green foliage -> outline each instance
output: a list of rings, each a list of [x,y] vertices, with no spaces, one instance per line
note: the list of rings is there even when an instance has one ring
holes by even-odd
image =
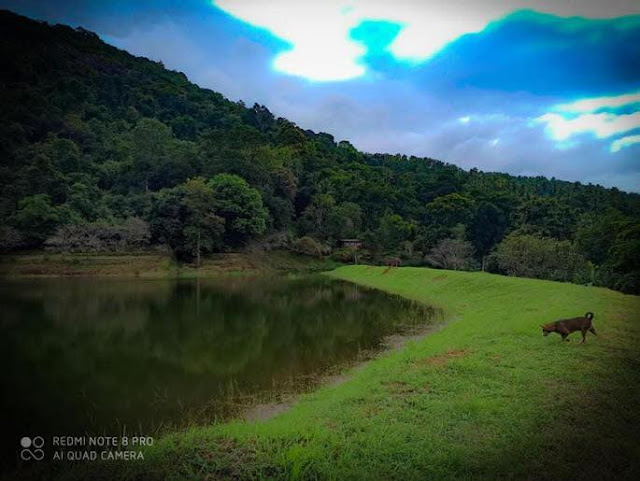
[[[34,246],[39,246],[55,229],[61,222],[61,216],[60,209],[51,204],[50,197],[46,194],[39,194],[21,199],[17,211],[13,218],[13,222],[25,238],[27,245]]]
[[[267,224],[268,214],[264,206],[259,192],[240,177],[232,174],[218,174],[210,180],[208,184],[212,191],[213,208],[218,216],[225,220],[225,243],[232,245],[239,245],[244,243],[252,237],[265,233]]]
[[[329,219],[331,214],[335,209],[335,200],[333,196],[329,194],[316,194],[311,200],[308,206],[304,210],[301,222],[302,226],[304,232],[312,234],[319,238],[326,239],[329,237],[330,231]]]
[[[572,242],[540,237],[535,235],[513,233],[506,237],[498,246],[494,254],[500,270],[508,274],[523,277],[529,277],[562,281],[573,281],[578,276],[583,276],[587,266],[586,261]]]
[[[486,256],[491,250],[502,238],[507,227],[507,217],[504,212],[492,203],[485,201],[481,201],[476,207],[474,212],[469,231],[470,239],[475,247],[476,251],[482,256]]]
[[[152,237],[152,241],[157,244],[166,245],[173,253],[177,257],[181,257],[185,255],[184,248],[185,243],[183,230],[186,221],[187,213],[182,202],[183,190],[179,188],[173,188],[171,189],[164,189],[153,196],[152,204],[149,215]]]
[[[377,237],[382,248],[388,251],[399,251],[405,243],[411,239],[415,232],[415,225],[402,219],[402,217],[396,214],[386,215],[381,219],[379,228],[377,232]]]
[[[331,258],[337,261],[344,263],[355,263],[357,258],[362,257],[358,249],[351,247],[343,247],[332,250],[334,251],[331,254]]]
[[[558,199],[552,198],[534,197],[520,205],[517,211],[518,220],[519,224],[525,228],[527,232],[560,239],[567,239],[572,238],[574,229],[575,219],[575,210],[569,206],[560,202]]]
[[[362,225],[362,211],[359,205],[352,202],[343,202],[330,211],[327,220],[327,226],[330,238],[337,240],[345,238],[354,238],[358,236],[361,231]]]
[[[265,106],[230,102],[220,94],[193,86],[182,73],[165,70],[162,65],[110,47],[90,32],[60,26],[52,27],[4,12],[0,18],[0,26],[6,34],[1,49],[5,63],[0,76],[5,94],[0,100],[0,157],[0,216],[7,221],[4,249],[37,248],[62,224],[116,224],[135,216],[150,224],[152,245],[166,244],[180,259],[197,257],[199,231],[202,252],[236,249],[273,232],[288,232],[294,236],[310,236],[334,248],[341,238],[361,238],[369,252],[420,260],[444,239],[455,238],[472,242],[478,262],[490,254],[506,234],[515,233],[575,241],[579,251],[595,265],[595,283],[636,292],[637,266],[632,256],[638,238],[632,226],[640,222],[640,196],[611,189],[536,177],[515,177],[505,174],[468,171],[433,159],[359,152],[347,141],[302,129],[286,119],[274,117]],[[183,204],[187,179],[209,178],[214,215],[225,220],[221,241],[218,221],[206,227],[190,206]]]
[[[640,292],[640,222],[627,222],[616,234],[613,241],[608,261],[604,264],[605,268],[609,268],[611,273],[607,284],[621,291],[636,294]]]
[[[225,230],[224,219],[216,214],[213,191],[210,185],[202,178],[194,178],[172,189],[164,189],[154,196],[150,215],[152,237],[156,242],[167,245],[178,259],[195,260],[199,266],[202,254],[221,248],[222,242],[222,236]]]
[[[220,248],[225,222],[222,217],[216,215],[214,208],[215,202],[213,189],[201,178],[195,178],[189,180],[181,186],[183,193],[181,201],[186,216],[182,232],[185,239],[184,248],[196,258],[198,266],[200,265],[202,252],[210,252],[215,248]]]
[[[438,197],[432,202],[427,205],[426,209],[429,222],[441,226],[450,228],[458,224],[467,222],[471,214],[473,206],[473,200],[466,196],[454,193]]]
[[[80,182],[75,182],[70,188],[68,193],[67,202],[68,207],[70,208],[81,217],[89,221],[94,221],[101,217],[103,218],[108,216],[108,212],[103,209],[101,205],[101,194],[96,185],[87,185]]]
[[[584,216],[576,233],[576,243],[587,258],[599,267],[596,283],[607,285],[624,292],[635,293],[640,292],[640,230],[640,221],[627,216],[616,210],[611,210],[599,215]]]

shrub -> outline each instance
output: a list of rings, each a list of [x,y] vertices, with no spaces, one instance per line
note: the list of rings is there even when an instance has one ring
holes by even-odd
[[[2,253],[11,251],[23,246],[24,242],[24,238],[20,232],[12,227],[3,224],[0,228],[0,251]]]
[[[355,260],[355,256],[357,252],[356,248],[350,247],[341,247],[343,248],[336,249],[332,252],[331,259],[344,263],[353,263]]]
[[[308,236],[305,236],[298,239],[293,243],[292,248],[293,251],[304,255],[316,257],[321,257],[327,250],[327,248],[313,238]]]
[[[290,248],[292,243],[292,234],[287,231],[278,231],[280,232],[275,232],[258,239],[251,241],[247,246],[247,250],[260,251],[270,251]]]
[[[110,224],[103,222],[80,224],[68,224],[58,227],[53,235],[45,241],[45,248],[50,251],[61,252],[111,252],[143,247],[148,244],[150,237],[149,225],[140,218],[130,217],[120,224]]]

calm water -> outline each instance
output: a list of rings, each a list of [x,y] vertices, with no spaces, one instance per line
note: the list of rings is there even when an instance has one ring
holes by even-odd
[[[275,278],[173,281],[167,280],[104,281],[79,279],[25,281],[0,284],[0,355],[4,368],[0,413],[3,440],[11,444],[27,433],[42,435],[93,434],[117,435],[123,432],[153,435],[172,427],[207,423],[236,414],[238,407],[259,399],[276,398],[284,392],[307,390],[330,368],[358,360],[364,352],[378,349],[385,336],[440,319],[433,309],[356,285],[317,276],[294,279]]]

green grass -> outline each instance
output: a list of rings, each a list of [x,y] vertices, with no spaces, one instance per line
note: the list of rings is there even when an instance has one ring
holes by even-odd
[[[636,479],[640,471],[640,317],[640,299],[604,289],[478,273],[454,272],[415,268],[385,269],[350,265],[327,274],[443,307],[452,319],[447,327],[353,371],[351,379],[340,386],[328,386],[302,397],[294,409],[268,421],[255,424],[237,421],[166,436],[147,452],[145,462],[86,466],[66,475],[75,478],[91,477],[141,479],[318,479],[517,480]],[[589,336],[586,345],[579,345],[579,333],[573,334],[569,343],[562,343],[557,335],[543,338],[538,324],[578,314],[593,310],[599,337]]]

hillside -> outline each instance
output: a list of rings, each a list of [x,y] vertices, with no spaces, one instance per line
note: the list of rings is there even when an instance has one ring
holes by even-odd
[[[610,286],[628,292],[639,292],[640,196],[598,186],[541,178],[514,177],[506,174],[469,171],[432,159],[360,152],[347,141],[336,141],[331,135],[304,130],[288,120],[274,117],[265,106],[231,102],[219,93],[195,86],[182,73],[166,70],[162,64],[139,58],[107,45],[91,32],[59,25],[52,26],[4,11],[0,12],[1,53],[5,64],[0,74],[0,149],[1,215],[0,251],[46,249],[58,252],[113,252],[167,245],[177,259],[200,262],[200,255],[239,249],[251,241],[319,256],[333,249],[335,258],[352,259],[348,249],[338,249],[342,238],[360,238],[365,244],[360,258],[373,262],[396,255],[405,263],[471,269],[485,267],[496,272]],[[538,254],[528,259],[514,254],[524,249]]]

